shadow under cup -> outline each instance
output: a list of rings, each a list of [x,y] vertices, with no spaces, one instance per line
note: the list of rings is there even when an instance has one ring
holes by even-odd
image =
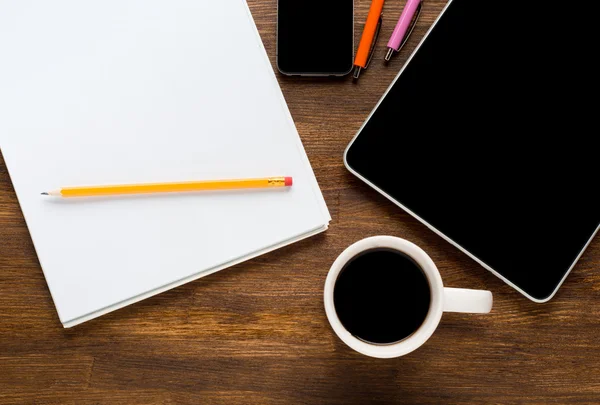
[[[417,262],[403,252],[389,248],[374,248],[360,252],[346,263],[338,275],[333,289],[333,301],[336,313],[343,327],[354,337],[368,344],[385,345],[398,343],[410,337],[423,325],[431,306],[431,289],[428,278]]]

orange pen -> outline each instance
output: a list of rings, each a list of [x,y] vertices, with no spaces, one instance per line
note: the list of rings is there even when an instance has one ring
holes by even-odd
[[[362,69],[366,69],[367,68],[373,53],[382,22],[382,12],[384,4],[384,0],[373,0],[371,4],[360,42],[356,55],[354,65],[354,71],[353,76],[355,80],[359,78]]]

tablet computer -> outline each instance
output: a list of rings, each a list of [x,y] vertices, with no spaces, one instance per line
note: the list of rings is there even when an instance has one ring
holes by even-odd
[[[347,148],[344,157],[346,168],[533,301],[544,302],[552,298],[600,227],[600,195],[598,191],[598,148],[595,73],[597,66],[587,39],[587,28],[582,19],[575,28],[564,21],[570,21],[569,9],[522,2],[518,13],[508,14],[499,9],[498,3],[475,0],[451,0],[400,72]]]

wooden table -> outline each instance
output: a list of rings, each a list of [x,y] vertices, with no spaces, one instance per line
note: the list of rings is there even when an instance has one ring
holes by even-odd
[[[537,404],[600,403],[600,238],[595,239],[554,299],[544,305],[530,302],[431,231],[350,175],[343,167],[341,153],[443,6],[445,1],[426,1],[424,15],[406,49],[388,68],[379,63],[385,51],[385,39],[379,42],[375,61],[356,86],[348,79],[279,79],[333,218],[328,232],[136,304],[71,329],[61,328],[3,160],[0,157],[0,403],[115,404],[183,403],[206,404],[388,404]],[[322,303],[322,289],[329,266],[346,246],[359,239],[380,233],[404,237],[423,247],[437,263],[447,286],[493,290],[496,304],[490,316],[446,314],[436,334],[421,349],[403,358],[390,360],[371,359],[355,353],[337,339],[328,325]],[[273,64],[275,52],[276,0],[250,0],[251,8]],[[382,37],[388,36],[404,2],[389,1],[386,5]],[[357,39],[371,1],[356,0]]]

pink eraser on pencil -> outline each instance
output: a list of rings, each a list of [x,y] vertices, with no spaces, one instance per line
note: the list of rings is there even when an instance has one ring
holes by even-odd
[[[293,182],[293,181],[292,177],[285,177],[285,186],[292,186]]]

